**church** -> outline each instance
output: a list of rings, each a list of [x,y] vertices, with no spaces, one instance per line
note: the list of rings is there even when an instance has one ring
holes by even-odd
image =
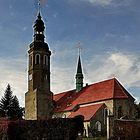
[[[116,78],[109,79],[88,85],[84,86],[83,83],[84,76],[82,70],[82,65],[81,56],[78,57],[77,70],[75,78],[75,85],[74,89],[64,92],[55,94],[51,92],[50,87],[51,82],[50,81],[50,60],[51,52],[48,45],[45,41],[45,36],[44,34],[45,26],[41,16],[40,12],[38,12],[37,18],[34,23],[33,27],[34,31],[33,40],[29,46],[28,55],[28,90],[25,94],[25,120],[44,120],[54,118],[72,118],[81,114],[84,118],[84,136],[94,136],[96,131],[96,134],[107,134],[107,118],[110,114],[115,119],[123,117],[133,118],[135,114],[134,110],[134,103],[135,99],[133,97],[123,86]]]

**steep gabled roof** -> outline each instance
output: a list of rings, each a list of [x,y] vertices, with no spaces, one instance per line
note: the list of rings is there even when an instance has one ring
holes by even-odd
[[[80,115],[84,116],[84,121],[88,121],[92,118],[94,117],[97,112],[98,111],[106,106],[104,105],[106,104],[97,104],[93,105],[81,107],[76,111],[71,113],[68,117],[68,118],[72,118],[76,116]]]
[[[96,102],[104,100],[113,99],[125,99],[130,98],[134,100],[134,99],[127,91],[118,81],[116,78],[112,78],[114,79],[111,79],[99,82],[85,87],[79,92],[76,93],[75,90],[69,91],[62,93],[54,95],[54,99],[56,102],[58,106],[55,111],[58,112],[72,110],[76,105],[81,104],[85,104],[93,102]]]
[[[70,107],[71,102],[72,102],[77,98],[78,94],[77,95],[75,90],[69,90],[71,91],[62,92],[64,93],[54,95],[54,100],[56,101],[56,105],[57,105],[55,109],[56,112],[60,112],[65,110],[69,105]]]
[[[119,80],[114,80],[115,83],[114,86],[115,84],[114,89],[114,95],[115,93],[114,97],[117,98],[121,98],[122,96],[122,99],[124,94],[128,97],[134,100],[136,100],[132,97],[134,96],[130,96],[132,95],[120,84],[121,83],[117,81]]]

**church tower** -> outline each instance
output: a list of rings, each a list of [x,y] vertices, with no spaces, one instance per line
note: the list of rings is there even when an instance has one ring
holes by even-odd
[[[80,92],[78,91],[82,90],[83,86],[83,77],[84,79],[82,71],[81,60],[80,55],[79,53],[78,63],[76,77],[76,92]]]
[[[25,95],[25,119],[28,120],[45,120],[51,118],[52,112],[52,108],[53,108],[52,104],[53,96],[52,92],[50,90],[50,58],[51,52],[49,49],[48,44],[44,42],[44,37],[45,39],[44,32],[45,28],[44,23],[41,16],[40,12],[38,12],[37,18],[35,22],[33,27],[34,29],[34,38],[33,42],[29,45],[28,58],[29,58],[28,65],[28,91]]]

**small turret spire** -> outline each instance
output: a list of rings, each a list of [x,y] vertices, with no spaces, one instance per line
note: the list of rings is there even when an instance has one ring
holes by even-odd
[[[82,69],[81,62],[80,54],[78,60],[77,73],[82,73]]]
[[[38,13],[40,13],[41,7],[41,2],[42,1],[38,0]]]
[[[44,23],[41,16],[40,12],[41,8],[41,2],[42,1],[38,0],[38,10],[37,19],[35,20],[33,28],[34,28],[34,40],[37,41],[43,41],[44,43],[44,37],[45,39],[44,32],[45,28]]]
[[[78,91],[82,90],[83,86],[83,80],[84,76],[83,78],[82,67],[81,63],[80,50],[82,48],[78,47],[79,51],[78,63],[77,67],[76,80],[76,92],[80,92]]]

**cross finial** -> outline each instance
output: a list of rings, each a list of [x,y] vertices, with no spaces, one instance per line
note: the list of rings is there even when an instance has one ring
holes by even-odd
[[[79,42],[76,47],[78,48],[78,52],[79,56],[80,56],[82,48],[81,45],[81,43]]]
[[[41,0],[38,0],[38,12],[40,12],[41,6]]]

